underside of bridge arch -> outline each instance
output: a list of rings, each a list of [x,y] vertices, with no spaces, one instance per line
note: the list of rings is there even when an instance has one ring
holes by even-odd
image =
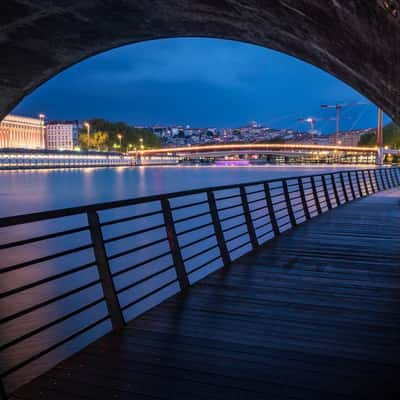
[[[0,118],[7,114],[21,99],[37,87],[64,69],[92,55],[123,45],[151,39],[174,37],[208,37],[238,40],[271,48],[291,55],[308,62],[334,75],[354,88],[378,105],[396,121],[400,123],[400,16],[397,12],[399,0],[168,0],[4,0],[0,6]]]

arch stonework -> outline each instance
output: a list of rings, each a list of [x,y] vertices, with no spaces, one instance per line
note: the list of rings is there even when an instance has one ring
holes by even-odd
[[[330,73],[350,85],[378,105],[396,121],[400,124],[400,20],[398,0],[51,0],[3,0],[0,7],[0,118],[4,117],[21,99],[37,87],[64,69],[92,55],[123,45],[157,38],[198,36],[238,40],[263,46],[283,52],[308,62]]]

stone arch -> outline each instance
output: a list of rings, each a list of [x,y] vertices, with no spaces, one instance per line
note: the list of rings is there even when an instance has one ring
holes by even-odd
[[[0,118],[7,114],[22,98],[64,69],[96,54],[124,45],[152,39],[179,37],[207,37],[228,39],[251,43],[283,52],[315,65],[345,82],[377,104],[396,121],[400,123],[400,19],[397,0],[168,0],[90,0],[49,2],[45,0],[9,0],[1,14],[0,39],[0,52],[2,59],[0,66]]]

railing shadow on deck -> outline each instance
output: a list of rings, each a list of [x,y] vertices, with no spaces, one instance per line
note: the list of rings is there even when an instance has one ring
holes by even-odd
[[[62,360],[114,329],[120,329],[129,321],[175,294],[185,290],[202,278],[261,246],[286,231],[328,210],[365,196],[400,185],[400,168],[382,168],[338,172],[208,188],[5,218],[0,219],[0,237],[6,238],[0,245],[1,300],[1,335],[0,344],[2,396],[49,369]]]

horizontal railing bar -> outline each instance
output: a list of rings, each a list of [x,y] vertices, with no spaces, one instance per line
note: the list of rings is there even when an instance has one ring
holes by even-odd
[[[66,320],[87,310],[104,301],[106,298],[102,297],[85,305],[67,314],[29,332],[1,346],[0,347],[0,352],[21,342],[29,338]]]
[[[226,200],[234,198],[236,198],[240,197],[240,194],[233,194],[235,195],[231,195],[223,197],[217,198],[216,196],[215,200],[218,201],[216,202]],[[232,188],[238,189],[239,186],[236,186]],[[210,191],[207,189],[205,189],[205,191]]]
[[[249,241],[236,247],[228,251],[231,253],[237,250],[238,250],[243,247],[249,244],[251,244],[251,242]]]
[[[213,225],[213,223],[211,222],[206,223],[198,226],[196,226],[180,232],[177,232],[177,236],[178,236],[193,232],[194,231],[205,228],[206,227]]]
[[[163,237],[163,238],[157,240],[150,243],[147,243],[143,245],[131,249],[116,253],[107,257],[109,261],[110,260],[111,260],[127,255],[137,251],[139,251],[152,246],[166,241],[167,239],[167,237]]]
[[[227,217],[223,218],[220,219],[220,222],[225,222],[232,219],[240,217],[245,215],[245,212],[242,212],[242,213]]]
[[[290,215],[286,214],[279,217],[276,217],[276,220],[279,221],[285,218],[289,218],[289,216]]]
[[[175,224],[191,220],[192,219],[193,219],[208,215],[210,214],[210,211],[208,209],[207,211],[194,215],[193,215],[186,217],[185,217],[175,220],[174,221]]]
[[[266,222],[266,223],[260,225],[256,227],[255,226],[256,231],[263,228],[267,226],[271,226],[271,223],[270,222]],[[273,231],[272,229],[271,232]]]
[[[96,262],[94,261],[78,267],[76,267],[58,274],[53,275],[31,283],[15,288],[5,292],[2,292],[0,297],[2,298],[16,294],[23,291],[28,290],[33,288],[44,284],[73,274],[96,266]]]
[[[246,194],[247,196],[259,193],[262,193],[260,192],[264,193],[264,189],[260,189],[260,190],[253,191],[251,192],[247,192],[246,190]],[[248,187],[247,185],[246,187]]]
[[[176,282],[178,282],[178,279],[176,278],[172,280],[171,280],[157,288],[148,293],[133,301],[128,303],[122,307],[121,308],[122,311],[126,310],[126,309],[131,307],[143,300],[151,296],[167,287]]]
[[[244,222],[239,223],[223,230],[224,233],[226,233],[230,231],[246,225],[246,224],[245,220]]]
[[[158,210],[156,211],[150,212],[143,214],[127,217],[117,219],[103,222],[99,223],[101,227],[117,224],[134,220],[148,217],[160,214],[162,214],[162,210]]]
[[[248,203],[249,205],[260,201],[266,201],[265,196],[262,196],[262,197],[248,201]]]
[[[218,246],[218,244],[216,244],[203,250],[188,257],[183,260],[185,262],[189,261],[199,256],[217,248]]]
[[[171,211],[174,211],[187,208],[192,207],[199,205],[207,204],[208,202],[208,200],[202,200],[197,202],[185,204],[180,206],[172,207],[171,206]]]
[[[243,206],[240,202],[239,204],[237,204],[221,208],[216,209],[218,210],[216,211],[221,212],[228,210],[240,207],[244,207]]]
[[[284,210],[288,211],[287,207],[282,208],[277,210],[274,210],[276,215],[278,213],[284,211],[286,211]]]
[[[206,236],[198,238],[195,240],[179,247],[181,248],[179,249],[183,250],[191,246],[199,243],[204,240],[206,240],[210,238],[215,237],[215,232],[211,232],[213,233],[209,234]]]
[[[250,209],[250,214],[261,210],[265,210],[267,207],[264,205],[262,206],[254,209]]]
[[[101,323],[109,319],[108,315],[83,328],[59,342],[40,352],[9,369],[1,374],[1,378],[5,377],[31,363],[61,346],[65,344],[86,332],[92,329]]]
[[[267,215],[263,215],[259,216],[255,218],[252,219],[253,223],[254,223],[261,219],[266,218],[269,216]]]
[[[279,226],[280,230],[281,229],[289,225],[291,225],[291,222],[289,221],[285,223],[284,224]]]
[[[55,238],[62,236],[66,236],[72,234],[81,232],[89,229],[88,225],[83,227],[81,227],[68,230],[60,232],[56,232],[51,234],[44,235],[32,238],[22,240],[14,242],[5,243],[0,245],[0,250],[6,249],[9,248],[21,246],[33,243],[40,241],[47,240]]]
[[[141,230],[135,231],[117,236],[106,239],[104,241],[105,244],[113,242],[131,237],[137,235],[149,232],[153,230],[154,230],[166,227],[165,226],[165,224],[161,224],[146,228]]]
[[[148,280],[157,276],[174,268],[174,264],[170,266],[166,267],[143,278],[119,289],[115,292],[118,294],[122,293],[138,285],[147,281]]]
[[[112,274],[112,277],[116,277],[129,272],[142,266],[149,263],[157,260],[166,256],[171,255],[170,251],[169,250],[161,254],[145,260],[133,265],[120,270]]]
[[[74,289],[57,296],[50,299],[34,305],[25,309],[3,318],[0,320],[0,324],[3,324],[13,320],[19,318],[24,315],[28,314],[36,310],[75,294],[87,289],[100,283],[99,279],[91,282],[87,284]]]
[[[272,233],[273,235],[273,230],[269,230],[271,231],[268,231],[264,233],[259,236],[258,235],[258,240],[259,240],[268,235]]]
[[[189,271],[188,270],[188,275],[189,275],[207,266],[211,263],[219,259],[223,260],[222,259],[220,255],[219,255],[215,257],[194,268]]]
[[[233,184],[229,185],[194,189],[186,191],[182,191],[148,196],[137,198],[103,203],[99,203],[91,205],[68,208],[22,215],[6,217],[0,219],[0,228],[2,227],[34,222],[75,215],[82,214],[92,211],[104,211],[110,209],[123,207],[145,203],[155,202],[166,198],[170,199],[178,197],[186,196],[212,191],[217,192],[225,190],[236,189],[241,186],[258,185],[268,183],[282,182],[286,178],[278,178],[271,180],[264,180],[246,183],[241,185]],[[332,173],[325,173],[323,174],[316,174],[293,177],[289,179],[302,178],[302,179],[314,177],[319,178],[323,176],[328,176]],[[357,170],[346,171],[354,174]],[[222,197],[216,201],[224,199]],[[241,195],[239,194],[234,197],[238,197]]]
[[[228,243],[237,239],[246,235],[248,235],[248,232],[246,231],[244,232],[243,232],[228,239],[226,239],[226,243]]]
[[[41,263],[57,258],[74,253],[92,248],[93,246],[92,244],[88,244],[86,245],[80,246],[76,248],[70,249],[60,252],[52,254],[48,256],[42,257],[27,261],[11,266],[5,267],[0,269],[0,274],[2,273],[6,273],[20,269],[32,265]]]

